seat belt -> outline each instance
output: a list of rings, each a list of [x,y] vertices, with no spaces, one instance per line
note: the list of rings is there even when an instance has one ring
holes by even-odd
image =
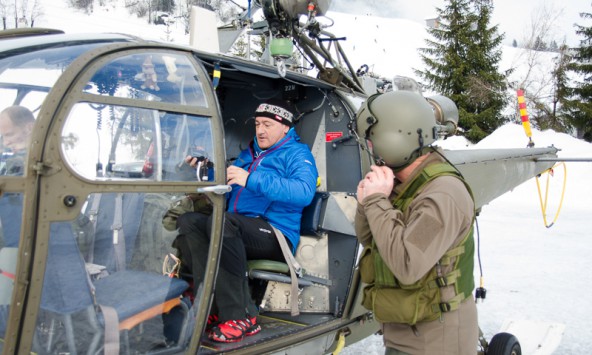
[[[287,242],[285,237],[282,232],[275,227],[270,224],[274,232],[282,251],[285,260],[288,266],[290,271],[291,283],[291,316],[299,316],[298,299],[298,276],[302,276],[302,268],[295,258]]]
[[[98,304],[96,297],[95,287],[88,272],[85,267],[86,280],[92,296],[93,305],[96,313],[96,306],[100,308],[103,315],[104,325],[104,355],[119,355],[120,345],[119,322],[118,316],[115,308],[108,306]]]
[[[89,211],[89,219],[91,223],[93,231],[87,259],[89,263],[94,263],[94,250],[95,246],[96,228],[98,217],[98,213],[101,197],[101,193],[95,193],[93,196],[91,207]]]
[[[113,240],[114,252],[116,264],[116,270],[118,271],[125,270],[126,266],[126,254],[125,237],[123,229],[122,221],[123,207],[123,197],[122,193],[118,193],[115,200],[115,204],[114,219],[111,228],[113,232]]]
[[[101,305],[99,305],[103,315],[104,321],[104,355],[119,355],[120,345],[119,323],[118,316],[116,310],[112,307]]]

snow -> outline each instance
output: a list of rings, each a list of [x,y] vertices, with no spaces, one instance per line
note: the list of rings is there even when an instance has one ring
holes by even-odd
[[[592,170],[592,162],[567,162],[565,175],[562,167],[556,168],[550,184],[547,212],[547,224],[551,223],[559,207],[562,182],[567,177],[565,195],[558,219],[552,227],[546,229],[542,216],[537,185],[534,179],[505,194],[484,208],[479,220],[481,247],[481,257],[488,296],[478,307],[481,328],[489,338],[501,328],[503,322],[510,319],[565,324],[564,336],[555,353],[560,354],[581,354],[592,348],[592,340],[588,336],[592,324],[586,294],[590,288],[592,277],[588,271],[591,266],[592,244],[588,238],[592,225],[589,200],[592,196],[592,189],[587,182]],[[592,157],[592,144],[549,131],[542,132],[533,130],[533,140],[537,146],[547,146],[552,144],[561,149],[559,157]],[[520,125],[507,125],[483,141],[483,145],[504,147],[519,146],[527,142]],[[547,175],[540,178],[541,189],[544,194]],[[526,344],[528,334],[524,334],[520,340]]]
[[[56,1],[54,0],[39,0],[43,8],[44,15],[36,21],[36,27],[43,27],[56,28],[62,30],[67,33],[91,33],[95,32],[103,33],[107,32],[114,33],[122,33],[134,35],[147,39],[164,41],[167,37],[165,25],[149,25],[145,18],[139,18],[135,15],[129,13],[122,0],[106,2],[107,6],[99,6],[95,3],[94,10],[91,14],[87,14],[82,11],[78,11],[68,7],[65,0]],[[184,34],[184,26],[180,20],[172,24],[172,36],[173,42],[181,44],[188,44],[189,40],[189,36]]]
[[[326,15],[335,21],[334,26],[326,29],[337,37],[346,37],[345,41],[339,43],[349,58],[353,68],[356,69],[366,63],[371,71],[387,78],[392,78],[396,76],[403,76],[417,79],[413,70],[423,66],[417,48],[426,46],[424,40],[427,35],[426,28],[418,23],[410,20],[400,19],[395,20],[361,15],[353,15],[342,13],[330,12]]]
[[[553,354],[583,354],[592,348],[592,338],[588,336],[592,327],[592,311],[588,308],[592,288],[592,243],[590,236],[592,229],[592,187],[589,179],[592,173],[592,164],[588,162],[567,162],[564,167],[558,165],[549,181],[546,221],[551,224],[560,206],[559,217],[549,229],[544,223],[536,180],[532,179],[500,197],[483,208],[478,220],[480,257],[487,296],[478,306],[480,326],[487,339],[509,326],[523,345],[526,354],[543,354],[538,346],[557,347]],[[386,77],[401,76],[415,77],[413,69],[423,69],[416,48],[425,46],[426,28],[409,20],[350,15],[328,12],[336,24],[328,30],[338,37],[344,36],[348,39],[341,44],[355,69],[366,63],[371,70]],[[128,14],[122,5],[101,7],[96,6],[92,16],[67,8],[64,1],[41,0],[45,15],[36,22],[38,27],[58,28],[70,33],[91,32],[118,32],[136,35],[151,39],[162,40],[167,37],[164,26],[148,26],[145,20]],[[565,158],[583,157],[592,158],[592,144],[556,132],[533,129],[532,137],[536,147],[556,146],[561,149],[559,156]],[[525,147],[528,141],[521,125],[512,123],[502,127],[473,148],[492,148]],[[375,335],[344,349],[343,354],[384,354],[381,337]],[[504,47],[504,57],[500,70],[506,70],[525,53],[515,48]],[[188,36],[184,35],[182,23],[173,25],[172,37],[175,43],[188,44]],[[459,138],[451,138],[440,144],[448,149],[463,149],[471,145]],[[553,61],[547,58],[536,68],[542,72],[551,72],[547,65]],[[547,174],[540,178],[540,189],[544,194],[546,190]],[[561,205],[561,188],[566,178],[565,196]],[[479,283],[479,268],[476,262],[475,279]],[[513,78],[520,78],[520,68],[513,73]]]

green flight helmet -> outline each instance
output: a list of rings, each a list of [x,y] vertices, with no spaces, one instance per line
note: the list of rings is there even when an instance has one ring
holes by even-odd
[[[400,170],[407,166],[420,156],[423,148],[431,144],[436,140],[437,130],[437,124],[433,108],[421,94],[415,92],[398,90],[370,96],[362,105],[356,116],[356,130],[359,137],[365,139],[366,147],[374,159],[376,164],[389,166],[396,171]]]

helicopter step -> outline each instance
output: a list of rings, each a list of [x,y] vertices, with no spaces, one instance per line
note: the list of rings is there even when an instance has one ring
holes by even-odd
[[[258,323],[262,326],[262,331],[255,335],[243,338],[243,341],[235,343],[220,343],[209,340],[206,335],[202,335],[200,354],[209,354],[224,353],[246,348],[250,345],[263,341],[268,341],[289,334],[295,334],[304,329],[322,325],[322,324],[337,318],[329,314],[325,315],[315,314],[301,314],[295,318],[284,312],[266,312],[258,317]],[[317,352],[326,346],[326,342],[334,336],[333,335],[311,339],[311,343],[306,346],[308,350],[303,353],[319,353]],[[284,349],[280,354],[303,354],[302,349]]]

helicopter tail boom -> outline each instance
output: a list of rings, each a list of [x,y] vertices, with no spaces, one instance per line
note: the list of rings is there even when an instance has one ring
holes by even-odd
[[[457,167],[473,190],[476,208],[480,208],[500,196],[532,178],[551,168],[556,160],[558,149],[554,147],[546,148],[530,148],[496,149],[454,150],[445,151],[446,158]]]

